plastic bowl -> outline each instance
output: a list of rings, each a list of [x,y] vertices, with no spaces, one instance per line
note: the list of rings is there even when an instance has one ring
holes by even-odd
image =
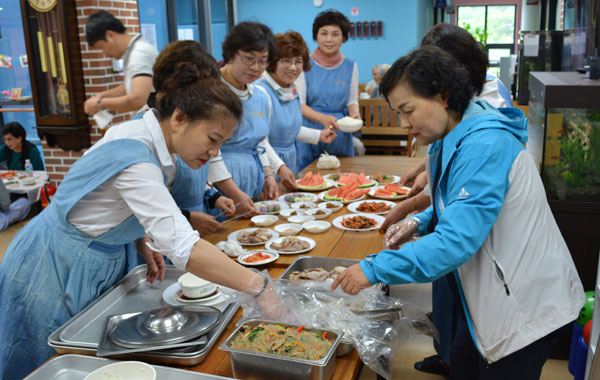
[[[315,208],[311,209],[306,210],[306,215],[314,216],[316,220],[317,219],[324,219],[331,215],[332,211],[331,209]]]
[[[337,125],[340,130],[344,132],[352,133],[356,132],[361,129],[363,125],[363,121],[359,119],[355,119],[347,117],[340,119],[337,120]]]
[[[274,215],[258,215],[253,217],[252,216],[251,221],[256,225],[262,227],[270,226],[278,221],[278,216]]]
[[[286,219],[288,219],[288,221],[291,216],[305,215],[305,211],[304,210],[296,209],[285,209],[280,212],[280,215]],[[294,215],[290,215],[293,213],[294,213]]]
[[[304,215],[299,215],[297,216],[293,216],[287,219],[291,223],[303,224],[303,223],[315,220],[314,216]]]
[[[274,227],[274,230],[278,232],[281,235],[287,236],[296,235],[304,228],[301,224],[293,223],[284,223],[286,224],[281,224]]]
[[[217,285],[194,275],[191,273],[186,273],[178,278],[178,282],[181,288],[181,292],[185,297],[194,299],[195,298],[202,298],[207,296],[213,293],[217,290]]]
[[[307,231],[311,233],[321,233],[326,231],[331,227],[331,223],[330,223],[326,221],[310,221],[312,222],[307,222],[303,224],[303,228]]]
[[[137,361],[123,361],[121,362],[113,363],[99,368],[92,372],[83,379],[85,380],[156,380],[156,372],[153,367],[145,363]]]

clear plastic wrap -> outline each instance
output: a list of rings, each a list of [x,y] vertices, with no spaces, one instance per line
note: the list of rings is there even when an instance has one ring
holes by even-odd
[[[423,310],[411,304],[398,299],[385,296],[380,288],[374,287],[363,290],[357,295],[349,295],[339,290],[329,292],[327,283],[308,282],[300,286],[291,285],[287,280],[279,280],[272,284],[278,296],[271,299],[280,305],[273,305],[278,312],[279,317],[278,321],[314,327],[336,329],[344,332],[342,343],[352,345],[358,352],[363,363],[387,379],[391,378],[390,362],[399,343],[410,334],[424,334],[432,336],[437,340],[437,331]],[[240,303],[244,309],[244,319],[272,319],[272,314],[265,314],[265,305],[258,299],[244,293],[236,292],[229,292],[225,295]],[[269,275],[264,270],[261,275]]]

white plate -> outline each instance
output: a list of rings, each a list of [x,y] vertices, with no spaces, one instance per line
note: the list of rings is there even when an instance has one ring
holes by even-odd
[[[371,176],[367,176],[367,178],[374,180],[378,183],[380,184],[391,183],[396,183],[400,181],[401,177],[394,175],[390,175],[393,177],[393,181],[391,182],[384,182],[386,183],[376,181],[375,179],[371,178]],[[386,172],[385,174],[387,174]]]
[[[336,201],[326,201],[326,202],[318,204],[317,208],[326,209],[332,210],[332,212],[336,212],[343,208],[343,203]],[[338,207],[334,208],[329,208],[327,207],[327,203],[332,203],[336,205]]]
[[[388,201],[384,200],[365,200],[363,201],[355,202],[348,205],[348,210],[355,213],[361,213],[375,215],[380,215],[389,213],[391,210],[396,204],[393,202]],[[381,203],[386,204],[390,206],[389,210],[383,212],[373,213],[363,211],[359,211],[358,208],[360,205],[367,202],[376,203]]]
[[[256,215],[249,220],[256,225],[261,227],[265,227],[270,226],[277,222],[280,219],[275,215]]]
[[[292,216],[302,215],[306,215],[304,210],[296,209],[289,208],[291,209],[281,210],[283,211],[279,214],[286,219],[288,219]],[[291,215],[292,212],[295,212],[294,215]]]
[[[328,217],[334,212],[330,209],[324,208],[314,208],[306,210],[306,215],[312,216],[316,219],[324,219]],[[320,212],[324,212],[324,214],[318,214],[316,213],[320,211]]]
[[[330,228],[332,224],[326,221],[310,221],[312,222],[307,222],[303,224],[303,226],[304,230],[310,233],[320,233],[324,232]]]
[[[235,242],[241,245],[247,245],[251,246],[256,245],[261,245],[267,243],[242,243],[237,240],[237,234],[240,232],[245,231],[252,232],[260,228],[261,227],[256,227],[254,228],[249,228],[243,229],[236,231],[233,232],[228,235],[227,240],[230,240]],[[271,233],[271,237],[270,240],[277,238],[278,236],[279,238],[279,233],[271,229],[265,229],[267,230]]]
[[[290,193],[281,195],[278,199],[280,202],[289,203],[287,204],[296,203],[294,202],[288,202],[285,197],[296,196],[302,196],[311,198],[310,200],[306,200],[306,202],[314,202],[317,200],[317,196],[315,194],[306,192],[293,192],[295,193]]]
[[[329,174],[323,177],[333,181],[337,187],[341,186],[345,186],[341,184],[336,180],[332,178],[331,177],[335,175],[339,175],[346,174],[344,175],[357,174],[353,172],[345,172],[341,173],[335,173]],[[377,185],[377,183],[376,181],[372,181],[372,183],[367,185],[364,185],[358,188],[366,188]],[[369,179],[370,179],[369,176],[365,176]]]
[[[295,236],[295,238],[308,242],[310,245],[307,249],[296,251],[289,252],[285,251],[280,251],[274,248],[272,248],[272,245],[276,243],[281,243],[285,237],[281,237],[268,242],[265,246],[265,248],[271,251],[276,252],[280,254],[296,254],[310,251],[311,250],[316,246],[316,241],[310,238],[309,238],[302,236]]]
[[[303,223],[315,220],[314,216],[306,215],[295,215],[297,216],[292,216],[288,218],[288,221],[291,223],[303,224]]]
[[[222,311],[224,310],[228,303],[225,301],[227,301],[220,290],[220,288],[214,298],[212,297],[207,298],[199,300],[184,300],[176,295],[181,291],[180,285],[176,282],[169,286],[163,291],[162,295],[162,299],[168,304],[174,306],[181,306],[189,304],[199,304],[207,306],[212,306]]]
[[[297,183],[297,185],[298,189],[308,191],[316,191],[325,190],[331,188],[335,186],[335,181],[329,179],[325,179],[327,180],[323,186],[315,187],[309,187],[301,185]],[[297,182],[299,181],[298,179]]]
[[[336,227],[344,230],[353,231],[366,231],[375,230],[379,229],[382,224],[385,220],[385,218],[379,215],[370,214],[362,213],[355,213],[353,214],[346,214],[338,217],[333,220],[332,224]],[[377,225],[371,228],[367,229],[353,229],[345,227],[341,223],[344,219],[356,216],[358,215],[374,219]]]
[[[279,258],[279,254],[275,252],[271,252],[264,250],[258,250],[254,251],[250,251],[241,255],[237,258],[238,262],[244,265],[251,266],[257,266],[266,264],[274,261],[278,259]],[[243,259],[256,253],[260,252],[264,254],[272,256],[271,257],[271,258],[256,262],[250,263],[243,261]]]
[[[383,190],[384,186],[376,186],[372,188],[371,188],[369,192],[370,196],[375,198],[387,200],[400,200],[405,198],[409,195],[408,194],[390,197],[378,196],[374,195],[377,190],[382,188]],[[404,189],[410,190],[410,188],[405,186],[400,187]]]
[[[339,200],[334,201],[337,202],[344,204],[348,204],[354,202],[359,201],[365,198],[366,195],[364,195],[360,197],[359,198],[348,201],[346,200],[341,201]],[[319,193],[318,198],[326,202],[334,202],[333,200],[325,199],[324,196],[326,193],[326,191],[322,191],[324,192]]]
[[[261,201],[259,202],[255,202],[254,204],[255,208],[263,214],[268,215],[272,215],[277,214],[282,210],[290,208],[286,202],[272,201]],[[279,211],[269,212],[264,212],[260,211],[260,207],[262,206],[273,205],[273,204],[277,204],[281,207]]]
[[[302,230],[303,228],[301,224],[295,223],[283,223],[285,224],[280,224],[274,227],[275,230],[282,236],[291,236],[299,234]],[[288,230],[292,231],[293,229],[293,232],[288,232]]]

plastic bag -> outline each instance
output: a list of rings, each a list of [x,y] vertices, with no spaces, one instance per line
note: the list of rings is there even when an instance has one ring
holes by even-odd
[[[316,165],[318,169],[335,169],[340,167],[340,162],[338,158],[325,152],[321,154],[319,159]]]
[[[286,280],[278,280],[274,285],[285,312],[280,314],[283,319],[277,321],[320,328],[340,330],[344,332],[342,343],[351,344],[358,352],[362,361],[373,370],[387,379],[391,378],[390,362],[399,343],[410,334],[424,334],[431,335],[437,340],[437,331],[429,319],[421,309],[411,304],[398,299],[385,296],[379,287],[374,287],[363,290],[357,295],[349,295],[338,289],[333,292],[329,291],[326,283],[308,282],[300,286],[293,286]],[[244,308],[244,319],[273,319],[266,316],[256,302],[248,302],[248,296],[242,293],[231,293],[227,296],[241,303]]]

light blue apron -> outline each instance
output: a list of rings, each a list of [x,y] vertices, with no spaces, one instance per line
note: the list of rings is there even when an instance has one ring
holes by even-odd
[[[253,198],[257,197],[263,192],[264,176],[264,169],[259,159],[259,154],[265,150],[259,144],[269,133],[269,125],[268,121],[269,103],[267,95],[259,89],[255,88],[252,97],[246,100],[242,100],[243,106],[243,115],[230,140],[222,145],[221,152],[225,164],[232,177],[232,179],[241,190]]]
[[[347,104],[350,93],[350,87],[354,65],[354,61],[347,58],[335,69],[328,69],[320,66],[310,57],[312,69],[305,73],[307,90],[306,99],[306,104],[316,111],[333,116],[339,119],[347,115]],[[300,170],[302,170],[320,156],[320,154],[326,151],[330,154],[338,156],[354,156],[354,151],[351,133],[336,131],[337,137],[333,142],[328,144],[320,142],[316,145],[300,142],[296,143],[298,150]],[[323,126],[319,123],[303,118],[303,125],[315,129],[322,130]]]
[[[21,379],[35,369],[55,353],[54,349],[48,346],[48,336],[119,280],[125,273],[127,250],[133,246],[129,243],[144,235],[144,229],[133,215],[114,228],[95,238],[75,228],[67,219],[68,213],[80,200],[116,174],[135,163],[148,162],[159,165],[148,145],[136,140],[122,139],[108,142],[86,154],[75,163],[60,186],[51,204],[22,228],[10,244],[0,265],[0,378],[6,380]]]
[[[301,103],[297,97],[291,101],[283,102],[278,98],[276,93],[269,83],[264,78],[255,82],[267,90],[271,99],[272,107],[272,112],[269,133],[269,141],[272,147],[290,170],[296,175],[299,170],[299,165],[296,147],[296,138],[301,127],[302,123]]]

